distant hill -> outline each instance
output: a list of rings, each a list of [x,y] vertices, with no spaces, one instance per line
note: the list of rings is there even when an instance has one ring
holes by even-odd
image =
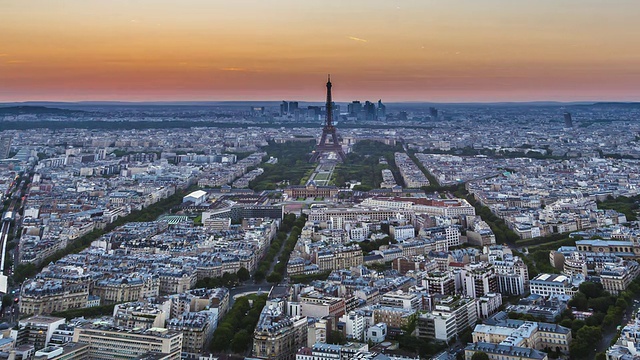
[[[592,105],[595,106],[606,106],[625,107],[640,107],[640,102],[599,102]]]
[[[10,106],[4,107],[0,106],[0,116],[23,115],[27,114],[30,115],[45,115],[68,116],[73,116],[84,115],[89,114],[85,111],[79,110],[72,110],[56,108],[41,106]]]

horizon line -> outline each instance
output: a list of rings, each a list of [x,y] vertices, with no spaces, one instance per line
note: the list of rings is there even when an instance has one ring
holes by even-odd
[[[236,103],[272,103],[291,102],[314,103],[322,104],[325,101],[316,101],[292,99],[293,100],[138,100],[134,101],[120,100],[71,100],[67,101],[47,100],[2,101],[0,101],[0,105],[8,105],[38,103],[63,104],[108,104],[112,103],[129,104],[173,104],[177,103],[186,104]],[[521,104],[544,103],[567,104],[589,104],[606,103],[635,104],[640,103],[640,100],[519,100],[515,101],[505,100],[477,101],[431,101],[401,100],[399,101],[382,102],[386,104],[442,104],[446,105],[467,104]],[[352,102],[348,101],[333,101],[336,103],[343,103],[348,104]],[[356,102],[361,100],[352,100]]]

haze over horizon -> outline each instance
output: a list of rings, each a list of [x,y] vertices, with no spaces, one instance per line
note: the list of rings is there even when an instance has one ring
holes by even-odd
[[[286,0],[269,1],[245,0],[231,2],[198,0],[172,1],[108,1],[77,0],[20,2],[0,0],[0,102],[37,101],[260,101],[291,99],[322,102],[327,72],[332,74],[335,101],[345,102],[357,99],[432,102],[593,101],[640,101],[640,47],[635,39],[640,28],[635,18],[640,11],[640,2],[628,0],[577,0],[516,2],[501,0],[455,0],[446,2],[433,0],[318,2]]]

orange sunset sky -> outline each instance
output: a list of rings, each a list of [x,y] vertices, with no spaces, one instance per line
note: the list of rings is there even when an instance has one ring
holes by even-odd
[[[454,102],[458,101],[603,100],[640,101],[640,1],[636,0],[301,0],[174,0],[0,0],[0,102],[36,100],[69,101],[94,100],[154,101],[175,100],[323,100],[327,72],[332,74],[336,101],[367,100]]]

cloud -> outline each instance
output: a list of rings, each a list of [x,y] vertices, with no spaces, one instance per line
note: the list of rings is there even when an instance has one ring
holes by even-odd
[[[9,55],[5,53],[0,53],[0,57],[4,57]]]
[[[252,68],[232,67],[227,67],[223,68],[218,69],[222,71],[234,72],[238,72],[255,73],[259,73],[264,71],[263,69],[257,68],[259,69],[253,68]]]
[[[369,41],[368,40],[356,37],[350,36],[347,37],[347,38],[354,41],[363,42],[365,43]]]

